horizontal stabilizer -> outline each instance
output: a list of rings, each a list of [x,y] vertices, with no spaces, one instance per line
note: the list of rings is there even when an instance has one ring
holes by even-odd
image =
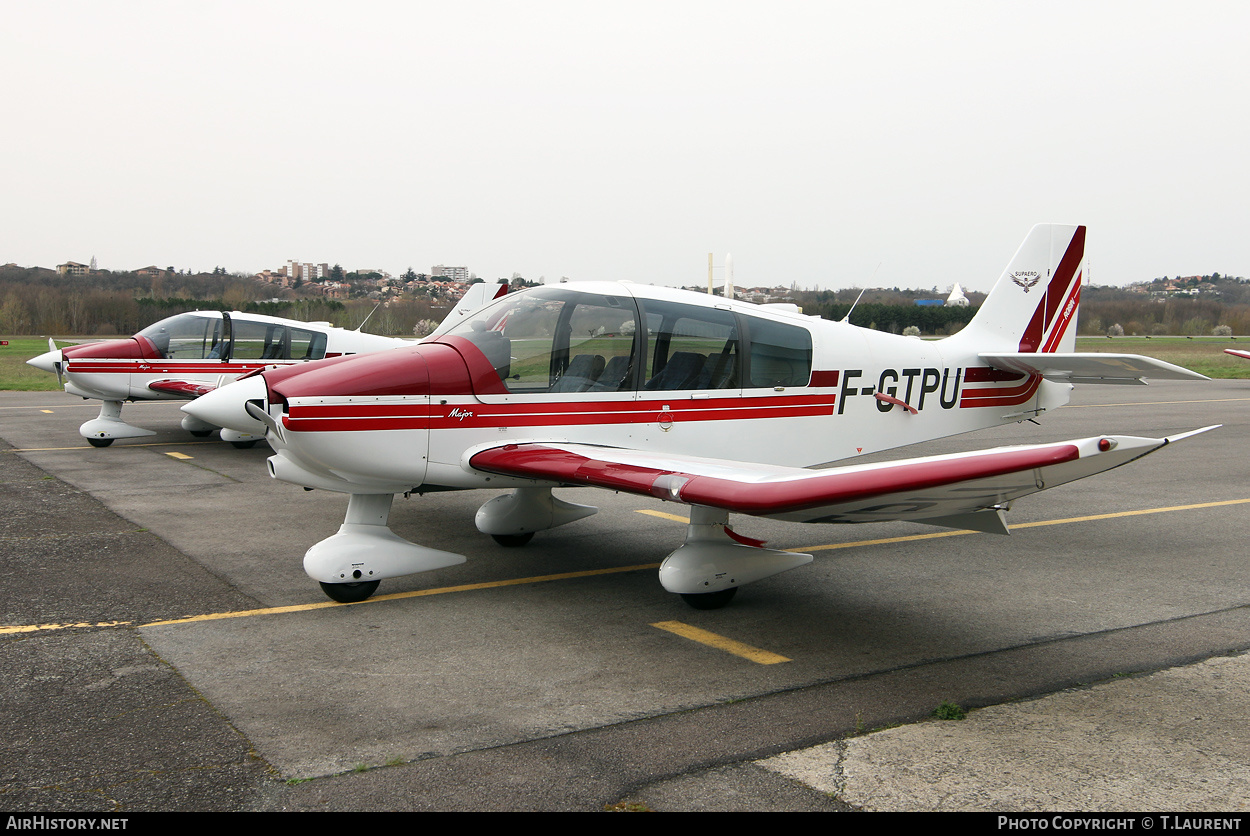
[[[1138,355],[1101,353],[1017,353],[981,353],[979,358],[998,370],[1029,374],[1038,374],[1048,380],[1073,383],[1142,384],[1145,378],[1208,380],[1205,376],[1176,365],[1152,358]]]
[[[1006,535],[1010,535],[1010,531],[1005,518],[1005,511],[1001,508],[994,508],[966,514],[921,519],[913,520],[917,522],[952,529],[977,531],[987,533]]]

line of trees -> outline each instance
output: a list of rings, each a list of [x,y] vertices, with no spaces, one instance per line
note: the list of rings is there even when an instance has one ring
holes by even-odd
[[[0,335],[130,335],[165,317],[196,309],[248,311],[308,321],[324,321],[354,329],[368,318],[364,330],[373,333],[410,335],[420,321],[442,321],[448,302],[426,298],[394,300],[379,308],[371,299],[336,301],[317,295],[304,295],[222,270],[192,276],[168,273],[157,279],[130,273],[99,273],[81,277],[61,276],[46,269],[0,267]],[[1083,288],[1079,327],[1083,335],[1102,335],[1117,324],[1128,335],[1209,335],[1217,328],[1250,335],[1250,300],[1235,291],[1250,293],[1250,286],[1225,278],[1220,284],[1221,295],[1160,297],[1113,288]],[[854,325],[895,333],[914,326],[927,336],[956,333],[974,317],[982,294],[970,294],[974,307],[917,306],[907,296],[932,296],[928,291],[871,290],[854,308],[850,320]],[[859,290],[793,292],[794,301],[807,313],[838,321],[846,315]],[[276,291],[288,298],[269,302]]]
[[[1250,334],[1250,304],[1241,303],[1233,304],[1213,299],[1176,297],[1160,300],[1139,297],[1135,299],[1082,300],[1079,323],[1079,333],[1087,335],[1105,335],[1114,325],[1121,325],[1125,335],[1178,335],[1193,336],[1210,335],[1218,326],[1226,326],[1235,334]]]
[[[426,299],[393,301],[380,309],[377,302],[365,299],[341,301],[283,291],[286,298],[271,302],[275,287],[248,277],[219,272],[194,275],[167,274],[157,280],[131,273],[100,273],[79,277],[63,276],[37,268],[0,268],[0,335],[60,335],[128,336],[163,318],[191,310],[239,310],[307,321],[327,321],[342,327],[355,328],[365,321],[364,332],[409,335],[421,320],[441,321],[447,310]]]
[[[955,333],[967,324],[975,314],[977,309],[972,307],[901,305],[862,302],[852,307],[851,303],[820,303],[813,305],[802,305],[804,313],[818,315],[825,319],[840,320],[850,311],[850,322],[854,325],[899,334],[906,328],[912,326],[919,328],[921,333],[931,335],[947,335]]]

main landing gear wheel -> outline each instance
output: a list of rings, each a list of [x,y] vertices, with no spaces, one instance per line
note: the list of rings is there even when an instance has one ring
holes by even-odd
[[[499,545],[507,547],[520,547],[525,545],[533,539],[534,535],[534,531],[521,534],[492,534],[491,536]]]
[[[340,603],[354,603],[366,600],[374,593],[380,584],[379,580],[347,583],[332,583],[320,582],[320,586],[328,597]]]
[[[92,447],[103,448],[107,447],[113,443],[114,439],[112,438],[88,438],[86,439]]]
[[[212,430],[193,430],[189,432],[193,437],[201,438],[209,436],[212,432]]]
[[[686,603],[696,609],[703,610],[712,610],[724,607],[733,599],[737,591],[738,587],[731,587],[717,592],[681,594],[681,596]]]
[[[237,449],[249,449],[255,446],[258,442],[258,440],[250,440],[246,441],[235,441],[229,442]]]

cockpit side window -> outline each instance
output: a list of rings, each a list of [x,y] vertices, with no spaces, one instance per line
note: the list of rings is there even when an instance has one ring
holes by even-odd
[[[234,346],[232,358],[240,360],[280,360],[291,359],[291,341],[290,330],[286,325],[245,320],[236,317],[231,319],[234,336]]]
[[[642,304],[647,328],[647,365],[644,390],[660,391],[693,389],[697,390],[738,388],[741,384],[741,349],[737,321],[733,313],[727,310],[646,299]]]
[[[289,358],[300,360],[319,360],[325,357],[327,345],[327,338],[325,333],[295,328],[290,328],[290,351]]]
[[[749,358],[749,387],[784,387],[807,386],[811,377],[812,343],[810,331],[802,327],[755,317],[745,317],[750,347]]]

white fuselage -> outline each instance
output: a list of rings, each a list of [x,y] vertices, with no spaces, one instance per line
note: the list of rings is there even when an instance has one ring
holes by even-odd
[[[306,484],[315,473],[320,486],[354,493],[395,492],[425,487],[470,488],[531,484],[472,470],[467,458],[481,448],[507,443],[563,441],[739,461],[795,466],[816,465],[1032,417],[1067,402],[1071,385],[993,371],[957,341],[923,341],[717,298],[714,307],[751,319],[746,329],[762,330],[761,320],[802,329],[811,336],[810,370],[799,385],[735,385],[731,387],[651,390],[641,386],[623,391],[534,392],[488,391],[467,384],[474,374],[459,371],[466,384],[457,391],[404,394],[291,394],[273,416],[281,421],[281,437],[269,439],[288,470],[275,469],[275,476]],[[577,287],[618,297],[629,295],[709,305],[706,296],[662,289],[588,283]],[[446,365],[447,357],[411,356],[412,348],[375,356],[401,367]],[[462,356],[477,350],[451,339]],[[421,348],[445,336],[437,331]]]

